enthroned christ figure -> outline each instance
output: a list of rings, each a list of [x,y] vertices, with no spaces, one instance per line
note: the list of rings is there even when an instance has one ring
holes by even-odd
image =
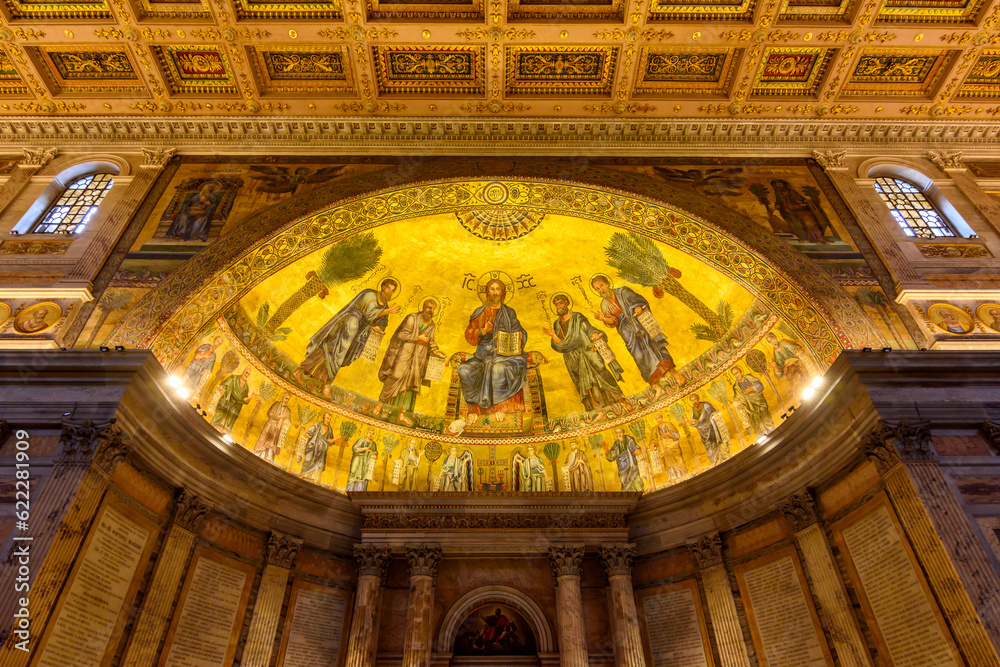
[[[527,361],[523,350],[528,335],[519,322],[515,311],[504,303],[508,291],[501,280],[494,279],[486,284],[484,305],[474,311],[465,333],[466,342],[477,347],[474,356],[457,367],[463,396],[468,406],[468,422],[474,425],[482,414],[493,414],[498,422],[503,422],[507,413],[524,409],[523,389],[527,374]],[[516,354],[511,354],[512,350],[497,348],[501,338],[510,339],[500,334],[519,336]]]

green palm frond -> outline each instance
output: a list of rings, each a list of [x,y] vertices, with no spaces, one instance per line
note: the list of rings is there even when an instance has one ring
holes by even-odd
[[[728,393],[724,384],[722,381],[717,380],[707,387],[707,391],[712,397],[724,403],[728,402]]]
[[[347,439],[351,438],[357,429],[357,425],[350,421],[346,420],[341,423],[340,428],[340,432],[341,436]]]
[[[596,451],[601,448],[603,441],[602,434],[594,434],[588,437],[588,442],[592,450]]]
[[[677,420],[682,423],[684,423],[685,415],[685,411],[683,406],[678,403],[673,403],[668,409],[671,415]]]
[[[268,302],[266,302],[260,306],[257,312],[257,326],[260,330],[264,328],[268,320],[270,313],[270,306]]]
[[[718,341],[720,337],[717,332],[706,324],[698,323],[690,326],[690,331],[694,334],[696,339],[714,342]]]
[[[322,282],[327,285],[333,285],[358,279],[373,269],[377,264],[383,252],[376,237],[371,231],[337,243],[332,246],[324,253],[321,264],[316,273]]]
[[[560,451],[560,447],[559,443],[554,442],[550,442],[545,445],[542,451],[543,453],[550,462],[554,461],[558,458]]]
[[[720,300],[716,309],[720,319],[727,331],[732,327],[735,317],[735,313],[733,307],[728,301]]]
[[[618,276],[629,282],[650,287],[658,284],[667,271],[667,266],[665,261],[657,248],[650,243],[648,239],[635,234],[627,234],[618,232],[613,234],[605,250],[606,257],[609,265],[617,270]]]
[[[643,440],[645,435],[646,427],[645,421],[640,419],[640,420],[633,422],[629,425],[629,430],[636,439]]]

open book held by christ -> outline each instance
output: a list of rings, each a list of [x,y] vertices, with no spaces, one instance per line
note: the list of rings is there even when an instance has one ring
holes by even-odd
[[[504,356],[516,356],[521,354],[520,332],[507,332],[501,331],[496,333],[497,354]]]

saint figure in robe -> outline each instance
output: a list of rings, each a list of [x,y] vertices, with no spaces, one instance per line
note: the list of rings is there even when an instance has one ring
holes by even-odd
[[[626,435],[624,428],[618,427],[615,431],[616,440],[610,448],[606,450],[605,456],[608,461],[616,461],[622,491],[627,492],[642,491],[644,487],[640,471],[637,454],[641,450],[632,435]]]
[[[284,442],[285,436],[291,423],[291,412],[288,406],[291,394],[285,393],[280,402],[275,402],[267,410],[267,420],[254,446],[254,452],[260,457],[272,463]]]
[[[250,402],[257,395],[250,393],[248,381],[251,369],[247,368],[239,375],[233,374],[221,382],[221,394],[211,423],[218,430],[224,433],[230,433],[244,405]]]
[[[505,285],[501,280],[493,279],[488,282],[485,292],[486,298],[484,305],[474,311],[465,333],[466,342],[477,347],[474,356],[458,366],[461,390],[468,408],[468,424],[475,424],[481,414],[494,414],[498,422],[504,421],[506,413],[523,410],[524,406],[523,390],[527,375],[527,362],[524,351],[527,334],[519,322],[515,311],[504,303],[507,294]],[[506,356],[499,353],[497,344],[500,332],[519,336],[519,354]]]
[[[527,453],[520,464],[520,490],[523,492],[545,492],[545,483],[546,477],[544,463],[541,458],[537,456],[536,449],[529,445],[527,448]]]
[[[375,429],[370,427],[366,431],[366,435],[355,442],[352,448],[352,455],[347,483],[346,491],[366,491],[369,482],[373,476],[375,463],[378,457],[378,449],[375,440]]]
[[[331,426],[332,414],[324,413],[322,421],[316,423],[308,429],[304,436],[305,442],[301,453],[297,458],[302,464],[300,473],[302,477],[319,484],[325,470],[328,448],[337,441]]]
[[[702,401],[698,393],[691,396],[692,404],[692,412],[688,422],[698,430],[710,461],[713,465],[719,461],[720,449],[723,453],[723,458],[727,458],[729,454],[729,448],[716,421],[717,411],[711,403]]]
[[[569,491],[576,492],[588,492],[593,491],[593,476],[589,461],[586,453],[579,448],[579,443],[574,439],[570,444],[570,451],[567,455],[566,461],[563,467],[566,471],[569,481]]]
[[[388,324],[388,316],[399,312],[399,306],[390,306],[389,302],[399,285],[392,277],[383,280],[378,291],[371,289],[364,289],[312,336],[307,347],[305,359],[291,376],[296,382],[303,383],[303,375],[315,378],[324,383],[323,396],[331,398],[331,385],[340,369],[352,363],[360,357],[372,332],[382,333]]]
[[[771,410],[764,395],[764,386],[756,376],[749,374],[744,374],[740,367],[736,366],[731,370],[734,380],[733,388],[735,396],[733,403],[737,411],[746,415],[754,435],[765,435],[770,433],[774,428]]]
[[[424,377],[429,355],[443,358],[446,354],[438,349],[435,339],[436,326],[433,319],[438,304],[434,299],[425,299],[419,313],[413,313],[405,317],[393,335],[380,368],[378,377],[384,384],[378,400],[398,409],[397,420],[408,426],[413,426],[413,422],[405,413],[414,411],[416,398],[422,385],[431,385]]]

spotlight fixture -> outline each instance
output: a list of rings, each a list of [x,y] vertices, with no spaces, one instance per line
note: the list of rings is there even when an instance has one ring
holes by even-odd
[[[872,351],[872,348],[870,347],[864,347],[860,350],[863,352],[867,353]]]
[[[10,233],[10,235],[19,235],[19,232],[16,230],[12,230],[8,233]]]
[[[767,436],[763,435],[762,435],[757,439],[756,444],[761,444],[765,442],[767,440]]]
[[[65,412],[67,413],[63,413],[63,416],[70,416],[73,414],[70,412]]]
[[[892,350],[892,348],[888,346],[884,347],[883,347],[881,351],[884,352],[891,352]]]
[[[107,346],[103,345],[100,346],[100,351],[103,352],[109,352],[110,350],[111,349]]]
[[[124,346],[120,345],[116,345],[115,348],[116,351],[125,351],[125,350]]]
[[[787,419],[788,415],[788,412],[786,412],[781,414],[781,419],[783,420]]]
[[[207,412],[205,411],[201,411],[201,415],[204,417],[207,417]]]
[[[203,407],[199,404],[201,403],[196,403],[195,408],[197,410],[201,410],[202,408]]]
[[[927,348],[922,347],[918,349],[920,350],[918,351],[924,352],[922,351],[927,351]]]
[[[790,414],[797,410],[797,406],[789,406],[788,411],[789,415]]]

